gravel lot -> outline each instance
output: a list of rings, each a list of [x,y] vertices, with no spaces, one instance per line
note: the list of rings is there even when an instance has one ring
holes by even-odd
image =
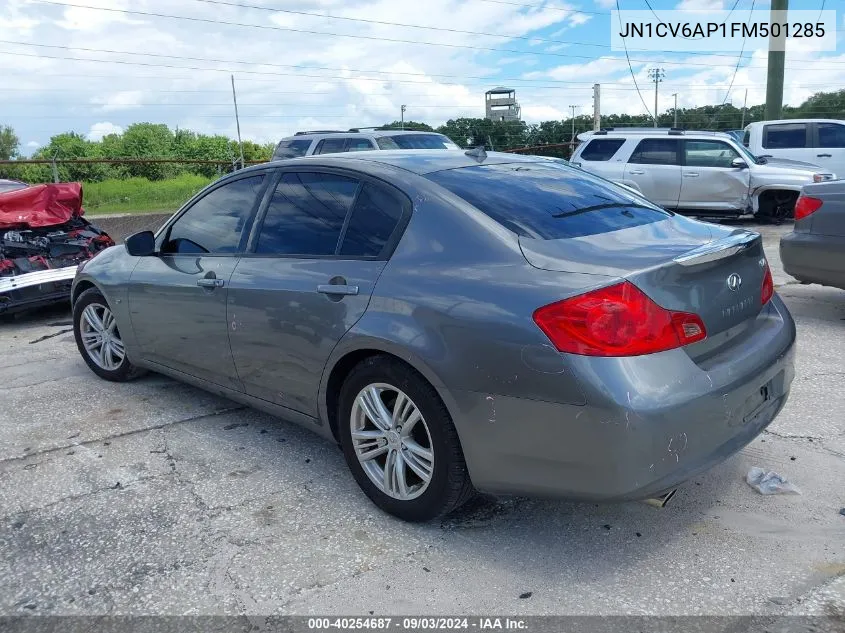
[[[769,430],[738,455],[681,488],[669,506],[661,510],[639,503],[600,505],[516,499],[484,499],[436,524],[407,525],[378,512],[356,488],[338,448],[297,427],[155,375],[124,386],[101,382],[82,363],[73,341],[67,309],[42,312],[0,325],[0,380],[0,614],[413,614],[778,614],[845,612],[845,485],[845,291],[797,284],[781,271],[776,242],[785,227],[762,227],[777,286],[797,320],[799,332],[798,372],[789,404]],[[803,490],[802,496],[762,497],[743,482],[746,471],[755,464],[785,474]]]

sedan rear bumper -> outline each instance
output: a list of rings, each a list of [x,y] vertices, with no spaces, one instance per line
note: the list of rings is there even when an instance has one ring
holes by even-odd
[[[795,324],[777,295],[767,309],[762,326],[743,345],[735,362],[719,364],[717,359],[706,371],[693,362],[684,349],[628,359],[579,358],[575,364],[576,377],[587,387],[587,405],[579,406],[469,392],[454,394],[459,410],[455,419],[474,486],[485,492],[606,501],[642,499],[658,495],[727,459],[754,439],[777,416],[787,400],[794,373]]]
[[[845,236],[832,236],[793,232],[786,235],[780,240],[780,256],[786,273],[805,283],[813,283],[845,289]]]

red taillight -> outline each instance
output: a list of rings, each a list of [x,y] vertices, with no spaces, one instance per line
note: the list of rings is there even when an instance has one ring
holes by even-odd
[[[699,316],[691,313],[669,311],[658,305],[633,284],[627,281],[564,300],[536,309],[532,318],[559,351],[591,356],[633,356],[658,352],[683,346],[706,338],[705,326]]]
[[[795,204],[794,211],[794,219],[797,220],[807,217],[816,211],[822,206],[823,202],[822,200],[814,197],[806,196],[802,194],[798,198]]]
[[[768,263],[766,263],[763,283],[761,293],[761,305],[766,305],[772,297],[774,293],[774,286],[771,271]]]

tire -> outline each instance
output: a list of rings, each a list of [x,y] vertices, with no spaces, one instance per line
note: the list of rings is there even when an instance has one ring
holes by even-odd
[[[83,359],[91,370],[101,378],[115,382],[126,382],[146,373],[130,363],[126,355],[120,333],[108,302],[97,288],[89,288],[79,296],[73,306],[73,327],[76,344]],[[108,335],[105,343],[103,343],[102,326],[106,329]],[[97,318],[101,322],[95,326]],[[99,338],[100,344],[95,343]],[[107,346],[104,351],[103,344]]]
[[[428,521],[453,511],[470,499],[474,493],[457,433],[448,411],[435,390],[422,376],[400,361],[386,356],[375,356],[362,361],[348,375],[341,389],[338,410],[338,427],[341,446],[348,465],[357,483],[374,504],[386,512],[409,522]],[[398,476],[383,477],[389,462],[392,475],[402,471],[403,490]],[[432,460],[422,456],[427,450]],[[358,433],[353,441],[353,426]],[[422,477],[429,474],[427,483]],[[394,419],[392,427],[388,418]],[[368,433],[364,439],[361,431]],[[387,415],[378,415],[379,410]]]

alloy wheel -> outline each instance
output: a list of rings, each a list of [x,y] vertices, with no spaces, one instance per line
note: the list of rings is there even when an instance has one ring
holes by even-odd
[[[125,357],[124,346],[120,336],[114,316],[108,307],[98,303],[92,303],[84,308],[80,321],[80,331],[83,344],[90,359],[99,367],[107,371],[113,371],[119,368]]]

